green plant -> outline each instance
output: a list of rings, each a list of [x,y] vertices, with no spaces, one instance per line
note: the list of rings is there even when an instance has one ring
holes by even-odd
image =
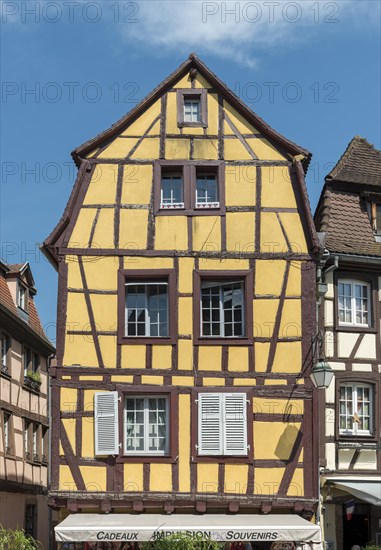
[[[219,550],[222,546],[218,543],[197,535],[191,535],[179,533],[175,533],[164,538],[151,542],[143,543],[143,550]]]
[[[381,550],[381,547],[377,545],[367,543],[367,544],[364,550]]]
[[[41,382],[41,377],[39,372],[35,372],[31,370],[28,370],[26,374],[27,378],[28,378],[35,382]]]
[[[17,530],[5,529],[0,523],[0,550],[36,550],[42,546],[30,536],[25,534],[24,530]]]

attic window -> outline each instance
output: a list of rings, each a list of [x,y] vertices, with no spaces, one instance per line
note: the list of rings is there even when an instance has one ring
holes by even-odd
[[[207,128],[207,89],[193,89],[177,89],[177,99],[178,125],[180,128],[185,127],[198,127]]]
[[[369,204],[368,211],[370,215],[371,223],[374,234],[377,242],[381,242],[381,204],[380,204],[376,202],[367,203]]]
[[[28,290],[26,286],[24,284],[19,281],[18,284],[17,299],[17,303],[18,307],[25,311],[29,310],[28,309]]]

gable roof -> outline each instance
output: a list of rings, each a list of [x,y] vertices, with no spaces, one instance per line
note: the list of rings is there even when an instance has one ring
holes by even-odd
[[[289,140],[277,132],[255,113],[233,92],[198,58],[193,52],[179,67],[164,80],[150,93],[129,112],[110,127],[93,138],[76,148],[72,153],[73,159],[79,167],[82,158],[96,147],[111,139],[121,132],[169,89],[182,77],[192,69],[196,69],[217,90],[251,123],[271,142],[283,148],[292,156],[299,155],[305,157],[302,162],[305,172],[307,171],[308,165],[312,154],[306,149]]]
[[[375,149],[373,145],[369,144],[367,140],[359,136],[355,136],[348,145],[347,148],[332,171],[326,176],[326,180],[333,181],[337,181],[381,186],[381,151]]]
[[[326,232],[325,246],[330,252],[360,256],[366,256],[381,257],[381,243],[376,242],[368,210],[367,198],[381,193],[381,152],[376,149],[363,138],[355,136],[348,145],[347,149],[331,172],[327,175],[325,183],[315,214],[316,230]]]
[[[55,351],[54,347],[46,335],[42,326],[33,297],[36,292],[35,288],[29,289],[34,291],[29,293],[28,308],[28,315],[26,316],[21,314],[14,301],[6,279],[11,274],[19,274],[25,272],[29,272],[31,280],[33,279],[28,261],[24,264],[10,264],[0,261],[0,309],[5,310],[10,317],[19,325],[39,338],[47,346],[51,353]]]

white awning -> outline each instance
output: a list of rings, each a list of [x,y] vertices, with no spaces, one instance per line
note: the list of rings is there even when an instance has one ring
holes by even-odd
[[[218,541],[282,541],[302,543],[314,543],[313,550],[321,550],[321,534],[319,526],[311,523],[297,515],[286,514],[282,515],[243,515],[207,514],[203,515],[179,514],[168,515],[152,514],[74,514],[69,516],[55,528],[56,541],[62,542],[127,541],[145,541],[156,540],[174,533],[185,533]]]
[[[377,476],[376,478],[363,480],[359,479],[343,478],[328,478],[327,481],[333,482],[336,487],[347,492],[356,497],[366,502],[377,506],[381,506],[381,478]]]

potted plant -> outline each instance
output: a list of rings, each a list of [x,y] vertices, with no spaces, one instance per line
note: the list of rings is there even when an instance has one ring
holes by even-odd
[[[40,389],[41,381],[41,377],[39,372],[31,371],[33,370],[28,370],[26,373],[25,380],[26,384],[36,390]]]

